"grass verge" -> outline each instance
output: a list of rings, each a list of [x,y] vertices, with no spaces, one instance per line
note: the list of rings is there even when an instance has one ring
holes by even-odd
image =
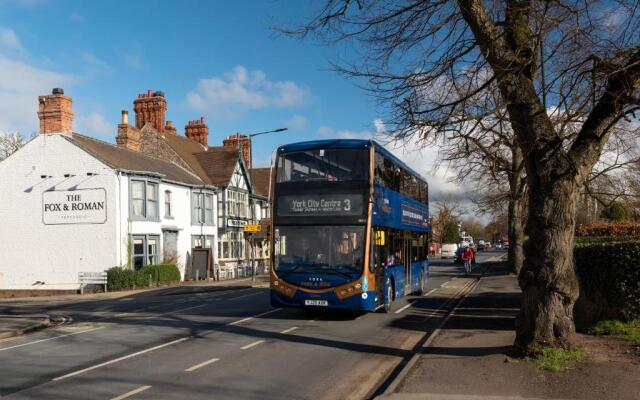
[[[533,360],[537,368],[554,372],[559,372],[565,369],[571,364],[583,361],[586,355],[585,351],[581,349],[577,349],[567,350],[559,348],[544,348],[539,356]]]
[[[604,321],[599,321],[588,329],[588,333],[596,335],[604,335],[617,336],[634,342],[635,343],[640,344],[640,320],[636,320],[629,322],[624,322],[616,320],[606,320]]]

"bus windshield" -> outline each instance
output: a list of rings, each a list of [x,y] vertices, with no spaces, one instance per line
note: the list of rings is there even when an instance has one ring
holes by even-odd
[[[332,274],[339,275],[351,279],[357,279],[362,271],[364,252],[364,226],[278,226],[275,233],[275,270],[284,275],[298,273]]]
[[[290,182],[333,181],[345,181],[368,180],[368,151],[361,149],[314,149],[310,150],[280,154],[277,167],[277,183]]]

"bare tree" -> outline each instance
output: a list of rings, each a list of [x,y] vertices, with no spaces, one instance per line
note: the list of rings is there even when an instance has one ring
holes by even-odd
[[[323,7],[307,25],[290,33],[303,36],[313,34],[324,41],[357,40],[362,53],[357,63],[338,66],[338,70],[350,76],[367,80],[366,87],[391,109],[387,123],[394,135],[401,138],[416,137],[425,141],[443,140],[447,133],[464,125],[471,130],[481,129],[478,122],[493,114],[504,105],[523,159],[527,180],[527,232],[529,239],[525,248],[525,263],[519,277],[524,299],[517,321],[515,348],[524,353],[537,353],[545,345],[568,346],[574,332],[573,305],[578,295],[578,283],[572,268],[572,254],[577,194],[590,174],[615,126],[640,108],[640,22],[638,0],[601,1],[569,0],[565,1],[519,0],[494,1],[476,0],[404,0],[326,0]],[[492,104],[494,91],[500,94],[500,104]],[[562,126],[558,127],[553,118],[562,115]],[[566,127],[574,128],[572,134],[564,134]]]
[[[4,134],[0,133],[0,161],[4,160],[24,145],[28,140],[22,134],[18,133],[10,133]],[[30,137],[33,138],[33,135]]]

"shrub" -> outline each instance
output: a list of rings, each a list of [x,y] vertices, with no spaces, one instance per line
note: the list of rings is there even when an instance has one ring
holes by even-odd
[[[640,260],[640,238],[598,238],[591,238],[586,241],[578,240],[574,251],[575,267],[580,284],[580,298],[576,308],[576,318],[585,322],[591,322],[603,319],[615,319],[630,320],[640,316],[640,269],[637,264]]]
[[[157,265],[150,265],[143,267],[140,271],[146,278],[148,284],[148,276],[151,275],[153,283],[158,284],[178,282],[182,279],[179,271],[175,264],[159,264]]]
[[[107,286],[110,291],[122,290],[146,287],[153,285],[179,282],[181,278],[180,272],[176,266],[172,264],[161,264],[157,265],[148,265],[137,271],[128,268],[116,267],[107,270]],[[151,281],[148,277],[151,276]]]
[[[133,288],[135,282],[136,276],[136,272],[132,270],[127,268],[118,267],[114,267],[107,270],[107,286],[109,291],[113,291]]]
[[[582,225],[576,228],[576,236],[581,237],[640,237],[640,223],[625,222],[627,223],[601,223],[586,225]]]
[[[628,210],[622,203],[617,202],[614,203],[606,210],[605,215],[607,219],[614,221],[626,221],[630,219]]]

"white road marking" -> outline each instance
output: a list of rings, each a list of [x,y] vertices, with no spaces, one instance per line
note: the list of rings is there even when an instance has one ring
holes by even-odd
[[[206,361],[199,364],[193,366],[189,368],[185,369],[185,372],[191,372],[196,370],[200,368],[208,365],[213,363],[220,360],[218,359],[220,358],[213,358],[211,359]]]
[[[242,347],[241,346],[241,350],[246,350],[253,347],[265,342],[265,340],[260,340],[255,342],[254,342],[250,344],[246,345]]]
[[[188,336],[169,342],[156,346],[121,357],[99,364],[80,370],[72,372],[68,374],[57,377],[52,379],[52,381],[56,381],[61,380],[81,374],[90,371],[109,365],[131,358],[150,352],[175,344],[182,342],[191,338],[191,336]]]
[[[296,326],[289,328],[279,333],[284,334],[289,333],[293,331],[298,329],[298,327],[294,327]]]
[[[259,294],[263,294],[260,292],[255,292],[257,293],[252,293],[245,295],[232,298],[227,299],[229,300],[233,300],[247,297],[254,296]]]
[[[78,332],[71,333],[48,338],[35,341],[12,346],[3,348],[0,348],[0,352],[3,351],[21,347],[35,344],[53,340],[69,336],[95,331],[101,329],[105,328],[103,327],[97,327],[95,328],[94,328]]]
[[[278,308],[262,313],[249,317],[239,320],[226,324],[229,326],[236,325],[252,320],[252,319],[267,315],[281,310],[283,308]]]
[[[425,297],[428,296],[433,293],[438,289],[436,288],[437,289],[433,289],[428,292],[425,294],[424,295]]]
[[[153,386],[142,386],[129,392],[123,394],[119,396],[113,398],[110,400],[122,400],[144,391],[147,390]]]
[[[441,286],[441,287],[445,287],[451,282],[448,281],[446,282],[444,282]]]
[[[146,318],[148,319],[155,318],[171,314],[189,310],[199,308],[210,305],[208,304],[202,304],[194,306],[171,311],[160,314],[153,315],[149,317]]]
[[[411,307],[412,304],[408,304],[406,305],[399,309],[400,310],[395,311],[395,314],[398,314],[402,312],[408,308]]]

